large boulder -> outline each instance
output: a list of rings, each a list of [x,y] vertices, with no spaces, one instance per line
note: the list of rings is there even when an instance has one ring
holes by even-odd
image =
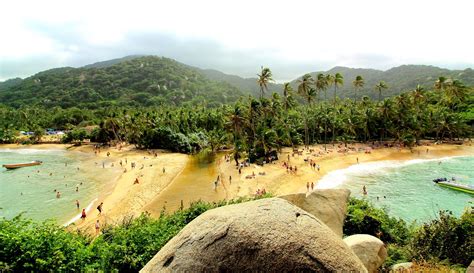
[[[387,251],[383,242],[379,239],[373,236],[365,234],[356,234],[344,238],[344,241],[360,259],[369,272],[377,272],[377,270],[384,262],[387,257]]]
[[[322,221],[338,235],[342,238],[343,234],[343,226],[347,211],[347,205],[350,194],[349,189],[322,189],[313,191],[308,195],[303,193],[297,194],[292,194],[278,197],[286,200],[304,210],[310,213]]]
[[[280,198],[270,198],[217,208],[204,213],[191,222],[163,247],[140,272],[288,272],[292,271],[323,272],[366,272],[365,267],[344,242],[316,217]]]

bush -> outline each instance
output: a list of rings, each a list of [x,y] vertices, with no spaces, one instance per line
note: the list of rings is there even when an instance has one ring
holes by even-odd
[[[473,238],[474,217],[471,212],[467,211],[459,218],[454,217],[450,211],[440,211],[439,218],[423,225],[415,231],[411,244],[411,248],[413,252],[413,258],[425,260],[447,260],[449,263],[460,264],[467,266],[471,263],[474,246]]]
[[[368,234],[379,237],[383,241],[389,243],[396,243],[401,245],[405,245],[409,236],[409,230],[405,221],[389,216],[385,210],[376,208],[367,201],[353,198],[349,200],[347,217],[344,223],[343,231],[345,235],[360,234]]]
[[[38,223],[23,219],[21,215],[10,220],[2,219],[0,222],[0,272],[6,272],[10,271],[17,272],[29,271],[40,272],[66,272],[102,271],[137,272],[172,238],[191,221],[209,209],[230,204],[240,203],[256,199],[254,198],[242,198],[233,200],[210,203],[201,201],[193,203],[189,208],[177,211],[171,214],[163,214],[157,219],[153,219],[147,214],[143,214],[137,218],[124,218],[120,225],[103,227],[102,234],[94,239],[86,234],[69,231],[65,228],[57,225],[51,221],[46,221],[42,223]],[[268,194],[260,198],[271,197]]]

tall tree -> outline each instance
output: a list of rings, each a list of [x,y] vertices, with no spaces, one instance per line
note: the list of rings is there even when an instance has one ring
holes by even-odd
[[[261,98],[263,98],[265,91],[268,91],[268,84],[273,81],[272,74],[271,70],[268,68],[264,68],[262,65],[261,69],[261,73],[256,75],[258,76],[257,82],[260,88],[261,92]]]
[[[364,84],[365,84],[364,80],[362,76],[358,75],[353,82],[353,84],[355,91],[355,98],[354,100],[356,103],[357,99],[357,91],[363,88]]]
[[[294,106],[295,102],[293,96],[293,89],[288,81],[285,84],[284,82],[283,93],[283,104],[284,108],[286,111]]]
[[[318,91],[324,91],[324,100],[327,100],[327,93],[326,91],[328,87],[328,80],[326,76],[324,74],[320,73],[319,73],[315,82],[315,86]]]
[[[379,96],[378,100],[381,101],[381,96],[382,90],[386,89],[388,88],[387,84],[383,81],[380,81],[377,85],[376,83],[375,89],[378,90],[379,94]]]
[[[311,104],[312,96],[314,95],[314,91],[315,90],[311,91],[312,90],[311,86],[313,82],[313,80],[310,74],[307,74],[302,77],[302,79],[298,81],[299,85],[298,86],[298,92],[301,96],[307,100],[308,104],[306,107],[306,110],[304,115],[305,131],[305,145],[308,146],[309,144],[308,120],[309,105]]]
[[[330,77],[330,81],[331,83],[334,87],[334,103],[336,103],[337,93],[337,89],[344,84],[343,77],[340,73],[336,73],[335,75]]]

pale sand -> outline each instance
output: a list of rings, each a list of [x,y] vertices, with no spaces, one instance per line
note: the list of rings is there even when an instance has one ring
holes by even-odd
[[[357,163],[357,158],[359,158],[359,163],[387,160],[429,159],[449,156],[470,155],[474,155],[474,147],[467,145],[439,145],[421,146],[414,148],[412,153],[409,149],[386,148],[372,149],[370,154],[365,154],[365,149],[366,145],[360,144],[350,146],[364,149],[358,153],[358,151],[349,152],[345,154],[337,152],[337,146],[327,145],[329,153],[318,156],[312,155],[324,150],[324,145],[310,146],[316,152],[310,153],[306,151],[301,155],[291,156],[292,152],[291,148],[285,148],[279,156],[279,160],[271,164],[266,164],[263,166],[258,166],[253,164],[249,167],[244,167],[240,176],[234,162],[235,161],[227,162],[222,158],[219,167],[220,176],[225,178],[223,184],[228,192],[227,195],[231,198],[254,195],[258,189],[264,189],[274,195],[282,195],[296,193],[303,193],[307,192],[306,184],[313,182],[315,187],[320,179],[329,172],[340,169],[346,168]],[[290,165],[298,169],[296,174],[292,173],[288,173],[285,167],[283,167],[283,162],[288,160],[288,155],[290,155]],[[319,172],[311,168],[304,158],[313,159],[321,168]],[[246,175],[251,175],[254,171],[256,179],[246,179]],[[232,183],[229,183],[229,175],[232,176]],[[265,172],[265,175],[259,175],[259,172]]]
[[[415,147],[412,154],[409,149],[385,148],[373,150],[368,155],[363,151],[344,154],[336,152],[337,146],[328,145],[329,153],[318,156],[313,155],[324,150],[322,145],[312,146],[313,153],[305,152],[301,155],[291,156],[292,150],[288,148],[283,149],[278,161],[260,166],[253,164],[248,167],[244,167],[240,176],[234,161],[226,162],[224,156],[220,156],[215,164],[221,179],[216,194],[209,194],[207,201],[214,201],[254,195],[257,189],[264,189],[274,195],[280,195],[307,192],[306,186],[307,182],[314,182],[316,187],[317,181],[330,171],[345,168],[357,163],[357,156],[360,163],[384,160],[407,160],[419,158],[424,159],[463,155],[474,155],[474,147],[467,145],[436,145]],[[121,221],[126,216],[137,216],[145,211],[150,211],[153,216],[157,216],[161,208],[153,207],[167,200],[156,200],[162,197],[161,192],[170,185],[183,170],[190,160],[190,156],[182,154],[159,151],[157,158],[145,151],[135,149],[130,145],[124,147],[120,152],[116,147],[101,149],[100,153],[88,160],[81,162],[82,168],[90,169],[89,175],[93,175],[97,178],[103,179],[107,186],[93,206],[85,221],[79,220],[70,229],[81,228],[94,233],[94,222],[99,219],[102,227],[105,224],[114,224]],[[52,144],[30,145],[0,145],[1,148],[65,149],[72,145]],[[210,186],[206,184],[205,189],[179,196],[186,206],[192,201],[200,200],[204,191],[214,192]],[[115,170],[111,176],[109,171],[106,176],[95,163],[101,164],[102,160],[113,161]],[[296,174],[288,173],[282,165],[289,154],[291,166],[297,166],[298,170]],[[94,154],[91,144],[77,147],[73,147],[68,150]],[[314,170],[303,160],[308,157],[316,161],[321,167],[321,171]],[[98,216],[96,208],[100,202],[104,202],[102,215]],[[120,168],[120,159],[125,165],[125,157],[128,161],[127,172],[123,172],[125,166]],[[214,180],[216,172],[211,172],[209,178],[210,184]],[[246,177],[254,172],[256,179],[246,179]],[[130,166],[130,162],[136,162],[136,168],[132,170]],[[138,176],[140,184],[132,184]],[[364,148],[364,144],[356,144],[357,148]],[[164,165],[166,169],[166,174],[161,173]],[[232,176],[232,183],[229,183],[229,176]],[[107,151],[111,153],[110,157],[106,156]],[[109,163],[105,168],[112,168]],[[265,175],[258,174],[265,171]],[[140,170],[143,163],[145,167]]]
[[[135,217],[144,212],[143,208],[147,204],[166,187],[172,182],[175,177],[179,174],[186,164],[189,156],[187,155],[157,150],[157,157],[143,150],[136,150],[131,145],[123,147],[120,151],[115,147],[103,149],[96,155],[94,159],[88,162],[84,162],[83,167],[92,166],[97,162],[101,165],[101,160],[114,161],[114,167],[109,164],[104,167],[108,168],[115,168],[119,170],[114,177],[108,177],[112,182],[93,205],[91,211],[88,213],[85,221],[79,220],[75,222],[75,226],[82,229],[93,230],[94,224],[98,218],[102,226],[106,224],[115,224],[121,221],[125,217]],[[94,153],[92,146],[87,146],[75,147],[69,150]],[[102,214],[99,216],[96,208],[103,201]],[[94,171],[100,173],[101,168],[90,168]],[[135,162],[136,166],[133,170],[131,166],[131,162]],[[137,177],[139,181],[137,185],[134,182]],[[122,159],[123,167],[119,166]],[[107,152],[111,155],[107,158]],[[163,166],[166,170],[163,174]],[[124,159],[127,159],[127,166]]]
[[[42,144],[28,145],[6,144],[0,145],[0,149],[27,149],[50,150],[67,150],[73,152],[81,152],[93,155],[89,158],[80,162],[81,169],[87,170],[86,175],[100,181],[105,184],[103,192],[99,193],[99,198],[92,204],[85,221],[79,220],[69,227],[73,229],[78,228],[90,230],[94,230],[94,224],[98,218],[102,226],[106,224],[114,224],[121,221],[126,216],[137,216],[144,212],[143,207],[159,194],[181,171],[187,163],[189,156],[184,154],[172,153],[156,149],[157,157],[147,151],[134,149],[132,145],[125,146],[119,151],[118,147],[101,148],[99,153],[95,153],[92,145],[73,146],[69,144]],[[97,206],[103,201],[103,210],[101,216],[98,216]],[[132,161],[136,164],[135,169],[130,168]],[[137,177],[140,184],[133,184]],[[85,208],[88,204],[82,203],[81,208]],[[102,161],[105,167],[106,171],[102,168]],[[124,163],[126,158],[129,164]],[[119,165],[121,159],[123,166]],[[106,156],[109,151],[111,156]],[[165,173],[162,172],[165,166]]]

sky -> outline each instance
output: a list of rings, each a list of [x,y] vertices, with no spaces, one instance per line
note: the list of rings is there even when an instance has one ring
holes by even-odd
[[[453,69],[474,68],[474,48],[473,21],[474,0],[399,0],[277,1],[253,0],[211,1],[207,0],[191,1],[171,0],[97,1],[47,1],[2,0],[0,4],[0,81],[16,77],[27,77],[47,69],[66,66],[78,67],[92,63],[136,54],[165,56],[193,66],[215,69],[244,77],[253,77],[259,72],[260,66],[270,67],[276,81],[291,80],[307,72],[327,70],[335,66],[370,68],[385,70],[403,64],[424,64]]]

